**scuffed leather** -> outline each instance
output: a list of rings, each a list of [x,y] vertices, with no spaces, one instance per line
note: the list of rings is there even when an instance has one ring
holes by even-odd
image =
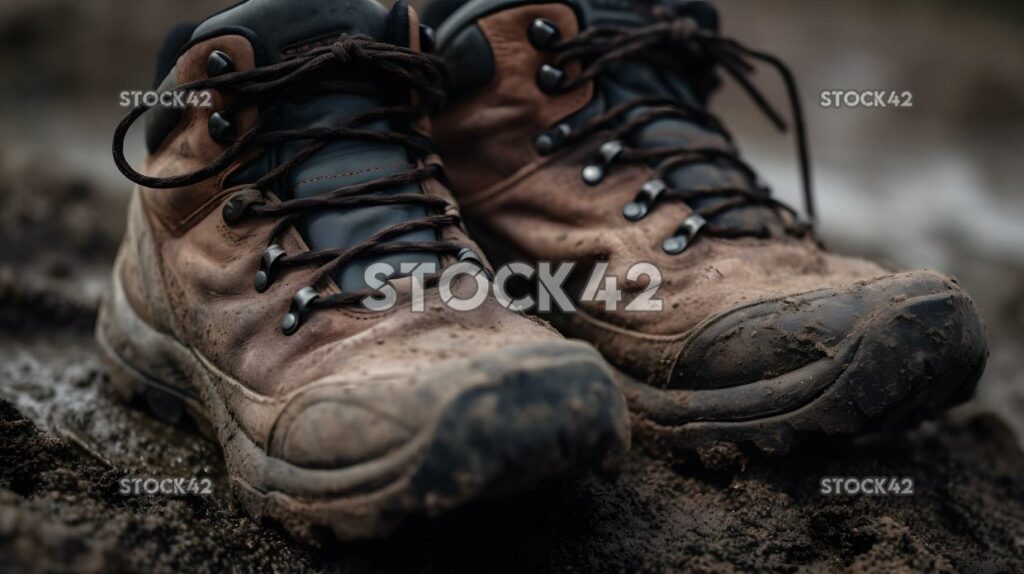
[[[256,292],[252,281],[274,220],[248,218],[231,227],[222,218],[222,205],[242,187],[224,188],[224,181],[235,166],[220,176],[186,187],[171,189],[136,188],[117,270],[132,309],[154,329],[182,344],[222,380],[217,391],[247,436],[272,454],[296,464],[318,467],[342,465],[382,452],[428,422],[443,394],[453,394],[464,381],[452,380],[444,390],[418,388],[416,375],[446,364],[518,345],[561,340],[561,336],[544,322],[505,310],[492,297],[476,312],[456,312],[442,306],[437,289],[427,290],[427,309],[421,313],[410,310],[408,281],[399,282],[399,302],[385,313],[341,308],[314,311],[295,335],[285,336],[278,327],[296,291],[310,283],[315,267],[284,271],[264,294]],[[217,157],[224,149],[207,135],[206,119],[225,102],[217,95],[212,109],[192,108],[158,152],[145,161],[146,175],[172,176],[194,171]],[[224,36],[201,42],[184,53],[177,64],[183,83],[205,75],[205,55],[214,48],[228,53],[240,70],[253,67],[252,47],[242,36]],[[308,249],[300,235],[292,228],[279,241],[289,254]],[[448,191],[436,179],[423,182],[424,193],[452,200]],[[441,236],[474,247],[458,227],[449,226]],[[463,293],[475,283],[465,276],[455,284],[456,292]],[[324,294],[339,292],[336,284],[329,280],[319,291]],[[349,437],[350,424],[359,423],[362,435]]]
[[[577,109],[534,88],[533,72],[544,58],[526,39],[524,26],[534,18],[561,16],[558,24],[567,39],[576,32],[575,16],[549,5],[529,5],[498,12],[477,21],[498,47],[495,51],[497,76],[490,85],[461,100],[434,120],[438,144],[448,160],[450,181],[472,231],[496,265],[515,260],[529,261],[578,262],[571,284],[579,294],[594,262],[605,261],[625,296],[617,311],[606,311],[602,303],[584,303],[576,313],[549,317],[565,334],[592,342],[613,364],[659,387],[673,385],[671,372],[693,331],[711,317],[754,302],[828,288],[839,288],[892,273],[869,261],[826,253],[810,239],[724,239],[702,236],[682,255],[667,255],[660,246],[693,211],[680,201],[663,201],[640,223],[624,219],[622,209],[653,174],[649,166],[634,164],[615,164],[601,184],[591,187],[581,180],[581,171],[604,140],[600,132],[580,144],[547,157],[537,157],[530,146],[538,133]],[[627,269],[639,262],[654,263],[662,273],[662,285],[657,295],[665,304],[662,312],[627,312],[623,308],[649,284],[646,278],[628,282]],[[484,190],[476,185],[479,181],[494,182]]]
[[[558,4],[544,4],[508,9],[480,19],[478,24],[489,42],[494,56],[496,75],[487,87],[469,97],[447,113],[442,122],[433,124],[435,140],[445,142],[444,158],[449,169],[463,182],[459,197],[471,197],[474,191],[482,191],[513,174],[521,166],[538,158],[532,139],[562,118],[583,108],[593,97],[593,85],[589,83],[565,94],[548,98],[537,86],[534,75],[543,63],[550,63],[550,55],[539,52],[528,41],[527,30],[534,18],[544,18],[554,22],[567,36],[576,35],[578,27],[575,15],[570,7]],[[570,76],[579,72],[578,63],[565,68]]]

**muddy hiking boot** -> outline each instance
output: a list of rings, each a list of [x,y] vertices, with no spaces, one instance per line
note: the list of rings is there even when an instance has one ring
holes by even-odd
[[[492,262],[578,262],[567,284],[579,298],[595,264],[606,264],[624,299],[610,310],[599,300],[581,302],[576,311],[546,315],[565,335],[590,341],[620,370],[634,422],[634,435],[668,447],[699,447],[720,441],[754,445],[765,452],[782,453],[803,437],[851,434],[911,420],[955,405],[970,396],[987,358],[986,338],[973,302],[951,277],[930,271],[894,272],[867,261],[828,253],[816,241],[811,220],[776,200],[739,153],[722,123],[705,108],[723,75],[732,77],[779,127],[786,123],[748,78],[755,66],[779,72],[791,96],[808,216],[813,214],[808,154],[792,75],[779,60],[719,35],[717,11],[707,2],[534,1],[478,0],[467,2],[436,0],[425,8],[425,21],[436,28],[437,53],[448,62],[451,90],[445,111],[432,123],[451,185],[471,232]],[[658,312],[630,312],[625,305],[655,290],[664,307]],[[631,275],[629,269],[639,262],[652,263],[660,273]]]
[[[138,173],[124,159],[125,132],[147,109],[133,110],[115,132],[114,156],[122,172],[135,183],[125,239],[118,255],[111,292],[102,305],[96,335],[110,358],[113,385],[148,404],[155,413],[174,422],[190,415],[221,444],[232,487],[251,515],[277,520],[298,537],[317,538],[329,530],[342,540],[384,535],[410,514],[434,515],[478,498],[518,490],[577,464],[603,462],[628,447],[628,416],[609,367],[590,344],[568,341],[542,321],[507,310],[491,298],[475,311],[457,312],[441,304],[435,273],[426,276],[424,309],[417,313],[407,301],[413,281],[396,276],[391,283],[397,303],[386,311],[371,311],[361,301],[385,293],[368,285],[365,271],[374,264],[433,263],[440,269],[461,262],[479,271],[486,265],[477,246],[462,232],[457,206],[439,180],[443,168],[431,149],[425,111],[436,102],[442,77],[435,59],[420,52],[421,30],[416,14],[401,1],[390,12],[372,0],[249,0],[170,34],[158,66],[160,89],[213,94],[210,107],[157,108],[144,115],[148,157]],[[468,272],[453,282],[456,294],[476,280]]]

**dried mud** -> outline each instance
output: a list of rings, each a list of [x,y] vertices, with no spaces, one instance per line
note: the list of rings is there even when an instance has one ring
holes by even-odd
[[[120,231],[122,204],[86,184],[31,163],[13,164],[1,155],[3,191],[0,195],[0,241],[11,247],[0,259],[0,571],[191,571],[250,570],[367,572],[558,571],[601,572],[664,571],[868,571],[1011,572],[1024,570],[1024,457],[1012,432],[996,417],[980,415],[930,423],[911,430],[839,444],[812,446],[778,461],[727,448],[713,449],[691,459],[665,460],[635,449],[616,473],[581,472],[543,484],[532,492],[476,505],[437,520],[413,519],[390,540],[315,548],[294,543],[276,525],[253,523],[230,495],[218,447],[191,429],[168,426],[116,400],[91,335],[96,305]],[[822,477],[910,477],[916,491],[910,496],[825,496],[818,492]],[[212,495],[122,495],[121,480],[150,477],[210,478]]]

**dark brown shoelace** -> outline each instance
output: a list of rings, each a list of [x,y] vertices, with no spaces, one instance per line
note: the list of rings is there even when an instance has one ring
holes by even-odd
[[[771,197],[769,190],[759,183],[753,169],[733,152],[712,148],[681,148],[677,146],[631,148],[622,142],[629,133],[658,119],[675,118],[696,122],[720,134],[732,143],[732,137],[717,118],[700,107],[673,99],[641,97],[622,103],[570,130],[565,128],[558,135],[559,147],[582,140],[597,132],[607,132],[594,163],[584,169],[583,177],[590,182],[600,181],[604,171],[614,162],[652,162],[656,176],[623,211],[628,219],[639,220],[660,201],[671,197],[685,201],[711,196],[728,198],[695,212],[697,223],[687,222],[680,231],[691,239],[698,229],[713,235],[731,237],[767,234],[767,229],[756,231],[720,226],[707,222],[719,214],[754,204],[772,208],[787,233],[802,236],[813,229],[815,211],[808,150],[802,110],[793,75],[786,65],[774,56],[747,48],[734,41],[700,28],[691,18],[656,13],[656,22],[644,27],[593,27],[570,39],[559,42],[550,48],[555,54],[553,65],[560,68],[573,60],[581,63],[580,73],[562,83],[558,90],[568,92],[596,78],[614,64],[625,60],[649,62],[661,69],[678,70],[688,62],[710,62],[726,71],[780,130],[787,130],[786,123],[748,77],[755,70],[750,60],[765,62],[777,70],[785,83],[794,119],[801,180],[807,221],[802,221],[793,209]],[[669,189],[663,178],[673,169],[684,165],[725,162],[743,175],[751,187],[720,187],[696,189]]]
[[[192,173],[169,177],[150,177],[133,170],[124,156],[124,143],[129,127],[149,109],[144,106],[132,110],[116,128],[112,152],[118,168],[132,182],[148,188],[168,189],[191,185],[221,173],[239,159],[244,151],[299,140],[310,142],[225,203],[223,214],[231,225],[246,217],[277,218],[261,260],[261,271],[312,265],[319,266],[309,286],[297,293],[281,327],[288,334],[294,332],[307,310],[351,305],[381,293],[374,289],[320,296],[313,288],[347,263],[359,258],[409,252],[450,253],[479,265],[477,254],[461,245],[444,241],[388,242],[411,231],[442,228],[460,223],[453,206],[445,200],[420,193],[381,195],[372,193],[391,186],[415,183],[440,175],[441,167],[431,164],[357,184],[341,187],[313,197],[266,202],[266,194],[273,182],[335,140],[352,139],[401,144],[422,160],[432,153],[428,140],[412,132],[386,131],[364,128],[373,121],[403,119],[410,121],[427,113],[442,98],[443,64],[434,56],[373,40],[367,36],[343,36],[331,45],[319,47],[276,64],[200,80],[175,87],[181,91],[217,90],[235,98],[225,111],[229,115],[245,106],[258,105],[261,113],[251,128],[242,133],[215,161]],[[424,205],[432,215],[395,224],[351,247],[286,254],[277,242],[282,233],[301,218],[318,211],[402,204]],[[267,125],[286,100],[328,92],[377,96],[389,94],[415,94],[411,104],[374,108],[350,118],[343,125],[287,130],[268,130]],[[436,285],[439,272],[424,278],[427,286]],[[289,328],[289,316],[294,313],[294,328]]]

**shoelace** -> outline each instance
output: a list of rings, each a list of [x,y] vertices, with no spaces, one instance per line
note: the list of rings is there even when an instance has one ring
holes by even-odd
[[[364,128],[367,124],[384,119],[406,118],[410,121],[425,114],[442,97],[443,68],[439,58],[361,36],[342,36],[331,45],[318,47],[276,64],[228,74],[176,86],[181,91],[217,90],[234,98],[223,113],[231,114],[245,106],[258,105],[261,111],[254,124],[225,149],[219,157],[193,173],[169,177],[150,177],[135,171],[124,157],[124,142],[130,126],[150,108],[143,106],[133,109],[121,122],[114,133],[113,152],[116,165],[129,180],[144,187],[162,189],[192,185],[223,172],[248,150],[298,140],[309,140],[309,144],[230,198],[221,212],[230,226],[247,217],[277,218],[261,257],[255,281],[257,291],[265,291],[283,268],[318,265],[309,286],[297,291],[281,326],[284,334],[294,334],[311,310],[349,306],[381,293],[377,289],[365,289],[355,292],[320,295],[315,287],[345,264],[358,258],[408,252],[424,252],[453,255],[483,268],[480,258],[469,248],[447,241],[386,241],[409,232],[460,224],[455,206],[445,200],[419,193],[380,195],[372,192],[396,185],[416,183],[442,175],[440,166],[432,163],[361,183],[342,187],[311,197],[267,202],[267,194],[273,182],[329,144],[342,138],[401,144],[422,160],[433,153],[429,141],[415,134]],[[277,239],[299,219],[317,211],[401,204],[422,205],[433,215],[391,225],[352,247],[287,254]],[[287,99],[328,92],[367,95],[416,94],[410,105],[380,107],[363,112],[336,126],[268,131],[267,124]],[[426,288],[437,284],[440,272],[423,277]],[[340,76],[354,79],[335,80]]]
[[[771,197],[769,188],[759,183],[755,170],[733,152],[714,148],[683,148],[676,146],[631,148],[623,140],[630,132],[661,118],[678,118],[698,123],[720,134],[731,143],[733,138],[717,118],[700,107],[675,99],[640,97],[621,103],[574,128],[562,123],[546,134],[549,151],[584,139],[595,133],[607,131],[606,140],[599,148],[594,161],[583,168],[582,177],[589,184],[598,184],[614,162],[650,162],[654,164],[654,178],[645,184],[632,202],[623,207],[623,215],[632,222],[642,219],[661,201],[670,198],[686,201],[712,196],[729,198],[695,211],[662,246],[667,253],[676,254],[685,250],[699,232],[722,237],[768,236],[765,226],[756,231],[713,224],[708,221],[725,212],[754,204],[772,208],[787,233],[800,236],[813,231],[815,212],[808,148],[801,105],[793,75],[787,66],[774,56],[745,47],[737,42],[700,28],[692,18],[658,13],[656,22],[644,27],[594,27],[548,48],[554,53],[553,66],[560,68],[572,61],[581,61],[581,72],[554,88],[558,92],[569,92],[596,78],[616,62],[631,59],[656,63],[663,69],[678,69],[678,60],[708,62],[721,67],[735,80],[779,130],[786,131],[787,124],[748,77],[755,70],[750,59],[770,64],[783,79],[791,105],[795,126],[806,221],[802,220],[791,207]],[[686,165],[723,162],[738,170],[751,187],[713,187],[697,189],[670,189],[664,178],[674,168]]]

